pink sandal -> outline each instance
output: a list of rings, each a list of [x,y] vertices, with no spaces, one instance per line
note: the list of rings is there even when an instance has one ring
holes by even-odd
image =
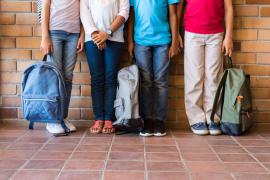
[[[102,130],[102,133],[106,134],[110,134],[115,132],[115,128],[113,127],[112,122],[111,120],[105,120],[105,122],[104,126]]]
[[[96,120],[94,124],[90,129],[90,133],[94,134],[98,134],[102,132],[103,131],[104,121],[102,120]]]

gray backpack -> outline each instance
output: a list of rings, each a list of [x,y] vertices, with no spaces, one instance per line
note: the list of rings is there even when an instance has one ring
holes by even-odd
[[[133,65],[129,66],[121,69],[118,73],[118,84],[116,96],[116,100],[114,101],[115,115],[117,120],[113,123],[114,126],[122,131],[131,132],[140,132],[143,126],[143,122],[139,114],[139,71],[137,65]]]

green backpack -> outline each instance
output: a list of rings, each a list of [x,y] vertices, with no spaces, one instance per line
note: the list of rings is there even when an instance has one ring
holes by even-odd
[[[245,73],[242,69],[234,68],[233,67],[231,58],[227,57],[228,65],[229,63],[229,68],[225,70],[220,81],[215,97],[211,117],[211,121],[214,121],[215,114],[219,111],[219,107],[221,107],[220,117],[222,118],[220,123],[222,132],[226,134],[235,136],[240,135],[252,127],[253,123],[252,110],[252,101],[250,89],[250,76],[245,74]]]

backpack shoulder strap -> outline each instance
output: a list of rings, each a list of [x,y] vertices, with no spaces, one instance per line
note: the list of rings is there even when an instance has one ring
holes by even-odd
[[[210,118],[211,121],[214,122],[214,117],[218,109],[218,106],[220,102],[222,106],[223,105],[224,99],[225,86],[228,73],[228,72],[226,69],[221,79],[215,95],[212,111]]]
[[[34,122],[30,120],[29,125],[29,129],[33,130],[34,128]]]

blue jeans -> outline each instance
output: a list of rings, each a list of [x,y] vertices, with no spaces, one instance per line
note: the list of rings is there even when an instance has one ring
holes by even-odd
[[[116,96],[117,80],[117,76],[118,66],[123,47],[123,43],[110,41],[106,41],[107,47],[103,50],[99,50],[97,46],[91,41],[85,42],[85,51],[90,69],[91,77],[91,88],[93,108],[94,113],[97,120],[114,120],[114,113],[113,104]]]
[[[68,111],[71,95],[72,88],[73,72],[76,63],[77,55],[76,50],[77,52],[77,44],[79,37],[79,33],[69,33],[65,31],[57,30],[52,30],[54,31],[50,31],[50,36],[53,46],[53,51],[50,55],[48,59],[48,61],[52,61],[59,69],[62,72],[65,79],[65,84],[67,95],[65,113],[64,117],[65,119],[68,115]]]
[[[136,60],[136,64],[137,64],[140,70],[141,83],[140,102],[140,111],[142,118],[147,119],[151,119],[163,121],[166,119],[167,108],[168,98],[168,79],[170,60],[168,55],[169,51],[169,45],[151,46],[143,46],[135,43],[135,47],[134,51]]]

